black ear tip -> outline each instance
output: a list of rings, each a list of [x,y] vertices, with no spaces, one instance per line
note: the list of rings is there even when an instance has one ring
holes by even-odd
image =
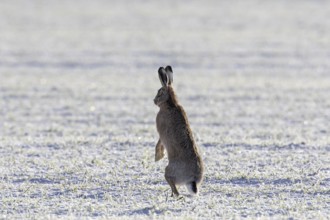
[[[170,66],[166,66],[165,70],[168,71],[173,72],[172,69],[172,67]]]
[[[159,73],[163,72],[164,71],[164,67],[159,67],[158,72]]]

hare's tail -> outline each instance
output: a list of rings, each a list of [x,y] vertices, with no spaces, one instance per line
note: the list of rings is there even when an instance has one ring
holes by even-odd
[[[187,188],[190,193],[196,195],[198,194],[198,190],[197,185],[195,181],[194,181],[192,182],[191,182],[187,184],[186,185]]]

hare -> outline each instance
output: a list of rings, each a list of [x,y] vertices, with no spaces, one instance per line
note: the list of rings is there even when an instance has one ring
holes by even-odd
[[[156,118],[157,131],[158,131],[160,137],[156,145],[155,154],[155,161],[158,161],[163,158],[165,149],[167,152],[169,163],[165,170],[165,178],[172,190],[172,195],[179,196],[179,193],[176,186],[185,185],[190,193],[194,194],[198,194],[198,188],[202,181],[204,168],[203,163],[193,136],[186,114],[184,110],[177,100],[176,95],[172,87],[173,79],[173,72],[171,66],[167,66],[166,68],[160,67],[158,71],[159,78],[162,85],[154,99],[154,103],[160,108]]]

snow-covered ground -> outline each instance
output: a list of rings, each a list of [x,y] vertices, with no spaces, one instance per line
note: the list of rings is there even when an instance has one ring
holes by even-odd
[[[79,218],[83,217],[126,218],[232,219],[241,218],[327,219],[330,215],[330,37],[329,1],[180,1],[40,1],[0,1],[0,218]],[[186,111],[206,166],[205,178],[199,197],[190,197],[183,186],[179,190],[184,197],[180,199],[171,198],[169,187],[163,177],[167,159],[154,163],[154,148],[158,137],[154,121],[159,108],[152,103],[160,84],[157,74],[158,66],[172,65],[174,72],[174,85],[179,99]]]

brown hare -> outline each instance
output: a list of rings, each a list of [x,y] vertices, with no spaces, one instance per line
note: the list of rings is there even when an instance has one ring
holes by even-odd
[[[201,184],[203,177],[203,163],[196,144],[193,138],[192,132],[190,128],[186,114],[184,110],[177,100],[176,95],[172,87],[173,79],[173,72],[171,66],[167,66],[166,68],[160,67],[158,71],[160,81],[162,85],[153,101],[160,109],[157,115],[156,120],[157,129],[160,137],[156,146],[155,155],[155,161],[158,161],[163,158],[165,149],[167,152],[169,163],[165,170],[165,178],[172,190],[172,195],[178,196],[179,194],[176,186],[182,185],[186,185],[190,193],[197,194],[199,185]]]

